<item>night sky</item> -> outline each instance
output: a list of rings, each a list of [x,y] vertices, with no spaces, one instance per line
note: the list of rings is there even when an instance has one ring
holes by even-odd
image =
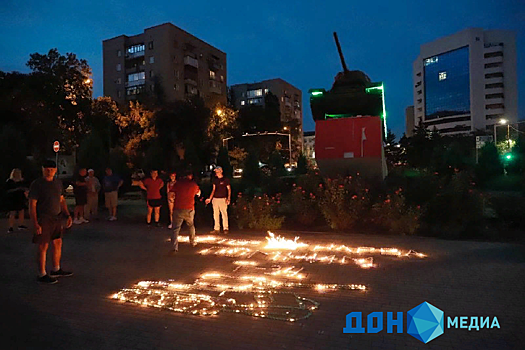
[[[170,22],[227,53],[228,85],[280,77],[303,90],[304,116],[304,130],[314,130],[314,125],[309,106],[307,90],[313,87],[330,88],[335,75],[341,68],[332,33],[337,30],[349,69],[363,70],[374,81],[384,81],[389,127],[400,137],[404,131],[404,108],[412,104],[412,62],[419,54],[419,45],[470,27],[514,30],[517,34],[518,57],[519,119],[525,118],[525,2],[521,0],[492,0],[397,1],[387,0],[365,1],[310,1],[184,1],[127,1],[107,0],[103,1],[1,0],[0,15],[0,70],[29,72],[25,64],[33,52],[45,53],[55,46],[62,54],[72,52],[87,60],[93,71],[95,97],[102,95],[102,40],[123,34],[132,35],[142,33],[145,28]]]

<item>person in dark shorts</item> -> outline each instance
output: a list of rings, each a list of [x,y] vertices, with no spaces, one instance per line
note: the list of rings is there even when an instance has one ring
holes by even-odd
[[[151,226],[151,219],[152,213],[154,210],[155,220],[155,225],[160,228],[160,211],[162,204],[162,196],[160,190],[163,188],[164,184],[163,180],[158,177],[158,171],[152,169],[150,173],[151,177],[145,179],[140,183],[140,187],[147,192],[147,224]]]
[[[212,203],[214,219],[214,229],[210,234],[220,234],[220,220],[222,215],[222,223],[224,234],[228,234],[229,230],[229,226],[227,209],[231,199],[231,189],[230,180],[224,176],[222,167],[218,166],[214,169],[216,177],[213,180],[213,188],[210,197],[204,202],[207,204]]]
[[[24,180],[20,169],[13,169],[6,183],[6,199],[7,209],[9,212],[9,226],[8,233],[14,232],[14,227],[16,215],[18,214],[18,230],[24,230],[28,228],[24,224],[24,212],[27,208],[27,196],[28,190]]]
[[[72,219],[67,207],[63,192],[62,182],[54,176],[57,170],[55,161],[45,161],[42,167],[43,176],[32,183],[29,192],[30,216],[34,226],[33,243],[38,244],[38,281],[47,284],[53,284],[57,282],[56,277],[66,276],[70,276],[73,274],[62,269],[60,266],[62,247],[63,223],[63,218],[67,217],[66,228],[72,227]],[[52,243],[53,249],[52,264],[53,262],[53,269],[48,275],[46,272],[46,261],[47,251],[50,243]]]
[[[74,211],[74,219],[73,223],[76,224],[88,223],[89,221],[84,218],[84,210],[87,203],[87,193],[88,191],[86,179],[87,175],[87,172],[85,168],[80,168],[74,183],[74,194],[76,203]]]
[[[184,221],[188,225],[190,233],[190,243],[193,247],[196,246],[195,237],[194,214],[195,216],[195,196],[200,196],[201,191],[198,185],[193,180],[193,175],[190,173],[183,179],[176,182],[173,188],[173,192],[175,193],[175,198],[173,216],[172,223],[173,221],[173,232],[171,240],[172,244],[172,253],[176,253],[178,250],[178,235]]]

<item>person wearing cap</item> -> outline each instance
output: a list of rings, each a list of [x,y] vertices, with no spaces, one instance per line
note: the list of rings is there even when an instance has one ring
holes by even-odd
[[[57,277],[71,276],[73,272],[67,272],[60,267],[62,247],[62,238],[64,228],[62,218],[67,217],[66,226],[67,228],[71,227],[73,222],[66,203],[63,193],[63,186],[61,181],[55,176],[57,170],[55,161],[45,161],[42,167],[43,176],[32,183],[29,192],[30,217],[34,227],[33,243],[38,244],[38,281],[45,284],[53,284],[58,282]],[[46,271],[46,261],[47,251],[51,242],[53,249],[52,261],[53,265],[53,269],[48,275]]]
[[[222,167],[218,166],[214,170],[216,177],[213,181],[213,188],[210,197],[204,202],[207,204],[212,203],[214,219],[214,229],[210,234],[220,234],[220,219],[222,216],[222,223],[224,234],[228,234],[229,228],[227,208],[231,200],[231,189],[230,180],[224,176]]]
[[[98,206],[99,192],[101,188],[101,185],[97,177],[94,177],[95,173],[94,169],[89,169],[87,178],[86,176],[87,192],[87,203],[85,207],[85,218],[89,220],[92,216],[96,218],[98,214]]]

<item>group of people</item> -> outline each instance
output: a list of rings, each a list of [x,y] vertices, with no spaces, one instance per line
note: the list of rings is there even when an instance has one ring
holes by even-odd
[[[102,188],[105,199],[105,204],[109,212],[108,220],[113,221],[117,220],[118,191],[124,181],[117,175],[112,173],[112,169],[108,167],[105,171],[105,175],[102,180],[102,185],[95,175],[95,171],[92,169],[87,170],[84,168],[79,169],[78,173],[74,180],[73,186],[74,190],[75,202],[74,217],[73,224],[79,224],[88,223],[91,217],[98,217],[99,193]]]
[[[147,209],[146,221],[148,226],[152,224],[152,215],[157,227],[160,227],[160,212],[163,202],[162,191],[165,191],[169,210],[169,229],[173,229],[172,240],[172,252],[178,252],[178,235],[184,222],[188,225],[190,233],[190,242],[192,246],[196,246],[195,239],[195,227],[194,223],[195,209],[195,196],[201,196],[201,191],[199,187],[195,182],[191,173],[184,174],[181,179],[177,179],[177,172],[170,173],[167,184],[159,177],[158,170],[152,170],[149,177],[141,181],[139,185],[142,189],[146,191]],[[231,186],[228,178],[224,178],[222,167],[216,167],[214,171],[216,176],[213,181],[213,188],[209,197],[205,201],[206,205],[212,202],[214,215],[214,227],[213,234],[219,234],[220,230],[221,218],[222,218],[223,231],[226,235],[229,231],[227,208],[231,200]]]
[[[124,182],[108,168],[101,184],[96,177],[93,169],[80,169],[74,183],[75,205],[74,220],[70,213],[64,195],[64,190],[61,180],[56,177],[57,168],[55,161],[47,160],[42,165],[42,177],[32,182],[29,188],[25,187],[20,169],[14,169],[7,182],[9,211],[9,232],[13,232],[15,219],[18,213],[18,230],[27,229],[23,222],[27,198],[29,202],[29,214],[34,228],[33,243],[37,244],[38,281],[45,284],[57,283],[59,277],[70,276],[74,273],[61,269],[62,237],[65,229],[69,228],[75,223],[79,224],[89,222],[85,217],[97,214],[99,190],[104,191],[106,205],[110,214],[108,220],[116,220],[118,190]],[[190,172],[178,179],[176,173],[171,173],[166,187],[163,180],[159,178],[157,170],[151,170],[150,177],[140,182],[140,187],[146,191],[147,199],[147,224],[151,225],[152,214],[156,224],[159,224],[161,206],[163,202],[161,192],[165,186],[170,215],[170,226],[173,230],[171,238],[172,246],[171,253],[178,252],[178,236],[184,222],[188,225],[190,233],[190,244],[196,247],[194,218],[195,214],[195,197],[201,195],[201,191]],[[227,208],[231,200],[231,188],[229,180],[225,178],[221,167],[216,167],[211,195],[205,200],[206,205],[212,202],[214,215],[214,229],[212,233],[219,234],[222,217],[223,232],[227,234],[229,230]],[[47,252],[50,245],[53,247],[52,262],[53,269],[48,273],[46,269]]]

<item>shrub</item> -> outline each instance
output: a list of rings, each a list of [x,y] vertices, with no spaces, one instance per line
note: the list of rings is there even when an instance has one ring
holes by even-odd
[[[287,201],[288,213],[292,221],[304,226],[309,226],[315,223],[320,217],[320,213],[318,203],[318,199],[315,195],[316,191],[309,192],[301,187],[294,184],[292,191],[287,197]]]
[[[355,226],[358,221],[370,210],[370,202],[369,189],[362,185],[355,177],[349,176],[350,177],[335,179],[336,180],[327,179],[325,185],[321,184],[318,194],[320,197],[320,210],[330,227],[335,230],[344,230]]]
[[[250,200],[239,192],[236,202],[233,206],[233,211],[237,226],[241,229],[247,228],[254,229],[275,230],[281,228],[284,218],[284,217],[276,215],[280,201],[280,197],[270,197],[266,195],[252,197]]]
[[[481,195],[473,189],[474,184],[466,173],[459,173],[447,178],[441,179],[439,188],[437,194],[426,204],[422,218],[422,223],[425,227],[424,231],[432,235],[441,236],[456,237],[467,234],[474,235],[483,223],[483,201]]]
[[[373,205],[373,216],[371,220],[373,223],[378,225],[382,228],[392,233],[414,235],[419,227],[420,209],[417,207],[408,206],[400,188],[393,194],[387,195],[383,200],[381,197],[379,202]]]

